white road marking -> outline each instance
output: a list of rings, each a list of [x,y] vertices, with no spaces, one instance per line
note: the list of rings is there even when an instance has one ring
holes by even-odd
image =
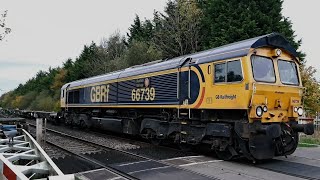
[[[112,180],[123,179],[124,177],[119,176],[117,177],[115,177],[107,180]]]
[[[180,165],[181,167],[195,165],[208,163],[215,162],[220,162],[224,160],[212,160],[208,161],[197,162],[186,164]]]
[[[125,166],[135,164],[146,162],[151,161],[149,160],[144,160],[146,161],[141,161],[129,163],[118,165],[118,166],[122,167],[120,166]]]
[[[169,166],[161,166],[163,167],[159,167],[147,169],[141,170],[130,172],[127,174],[132,174],[136,173],[141,172],[152,170],[161,169],[171,167]]]
[[[193,158],[201,157],[205,157],[203,156],[197,155],[199,156],[189,156],[179,157],[167,159],[166,159],[162,161],[167,161],[179,159]]]

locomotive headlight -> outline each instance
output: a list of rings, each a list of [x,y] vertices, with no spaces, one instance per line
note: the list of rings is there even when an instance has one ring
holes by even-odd
[[[294,112],[297,112],[298,108],[296,107],[294,107]]]
[[[280,56],[282,53],[281,49],[275,49],[275,54],[276,56]]]
[[[256,115],[259,117],[261,117],[263,113],[263,108],[260,106],[259,105],[256,109]]]
[[[302,107],[299,107],[297,110],[298,115],[301,116],[302,116],[304,111],[303,111]]]
[[[264,112],[267,112],[268,110],[267,106],[264,106],[263,109]]]

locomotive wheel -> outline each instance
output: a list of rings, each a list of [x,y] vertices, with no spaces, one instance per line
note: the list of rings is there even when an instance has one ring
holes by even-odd
[[[161,139],[157,139],[155,136],[154,138],[150,139],[150,141],[153,145],[157,145],[157,146],[162,144],[162,140]]]
[[[147,133],[151,144],[156,145],[161,145],[162,143],[162,139],[158,139],[155,131],[151,129],[147,129]]]
[[[226,150],[224,151],[215,150],[215,152],[218,158],[226,161],[231,160],[233,157],[232,153],[226,148]]]
[[[184,143],[179,143],[179,147],[182,151],[189,152],[187,151],[192,151],[192,145]]]
[[[81,120],[80,123],[80,128],[83,129],[87,129],[88,127],[86,123],[84,122],[86,121]]]
[[[287,134],[283,137],[283,141],[286,142],[286,146],[284,148],[284,155],[289,155],[293,153],[296,149],[298,145],[299,137],[298,133],[294,132],[291,132],[294,134],[290,135],[292,134]]]

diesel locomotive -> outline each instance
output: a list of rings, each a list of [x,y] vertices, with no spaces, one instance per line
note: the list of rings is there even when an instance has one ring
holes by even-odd
[[[214,150],[220,158],[227,159],[243,156],[253,161],[288,155],[294,152],[298,144],[298,133],[302,132],[308,135],[313,134],[313,124],[298,124],[298,118],[304,114],[302,99],[303,90],[299,69],[299,61],[297,52],[284,37],[277,33],[273,33],[216,48],[167,60],[159,60],[110,73],[68,83],[61,88],[61,118],[65,124],[94,128],[128,134],[141,136],[154,142],[166,141],[183,145],[202,145],[207,146]]]

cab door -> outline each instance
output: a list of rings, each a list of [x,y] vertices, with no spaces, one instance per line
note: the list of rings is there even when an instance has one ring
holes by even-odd
[[[180,83],[178,96],[180,101],[180,108],[183,110],[180,110],[181,114],[190,118],[191,113],[191,109],[190,109],[197,99],[199,95],[200,83],[199,77],[196,72],[198,71],[196,67],[196,60],[191,58],[187,58],[184,62],[182,67],[179,70],[179,85]]]
[[[248,102],[247,98],[249,94],[249,92],[245,81],[245,77],[243,73],[244,72],[243,67],[243,59],[239,58],[234,59],[219,61],[213,63],[213,81],[209,88],[207,84],[208,90],[212,99],[212,103],[207,106],[214,109],[246,109],[248,106]]]

